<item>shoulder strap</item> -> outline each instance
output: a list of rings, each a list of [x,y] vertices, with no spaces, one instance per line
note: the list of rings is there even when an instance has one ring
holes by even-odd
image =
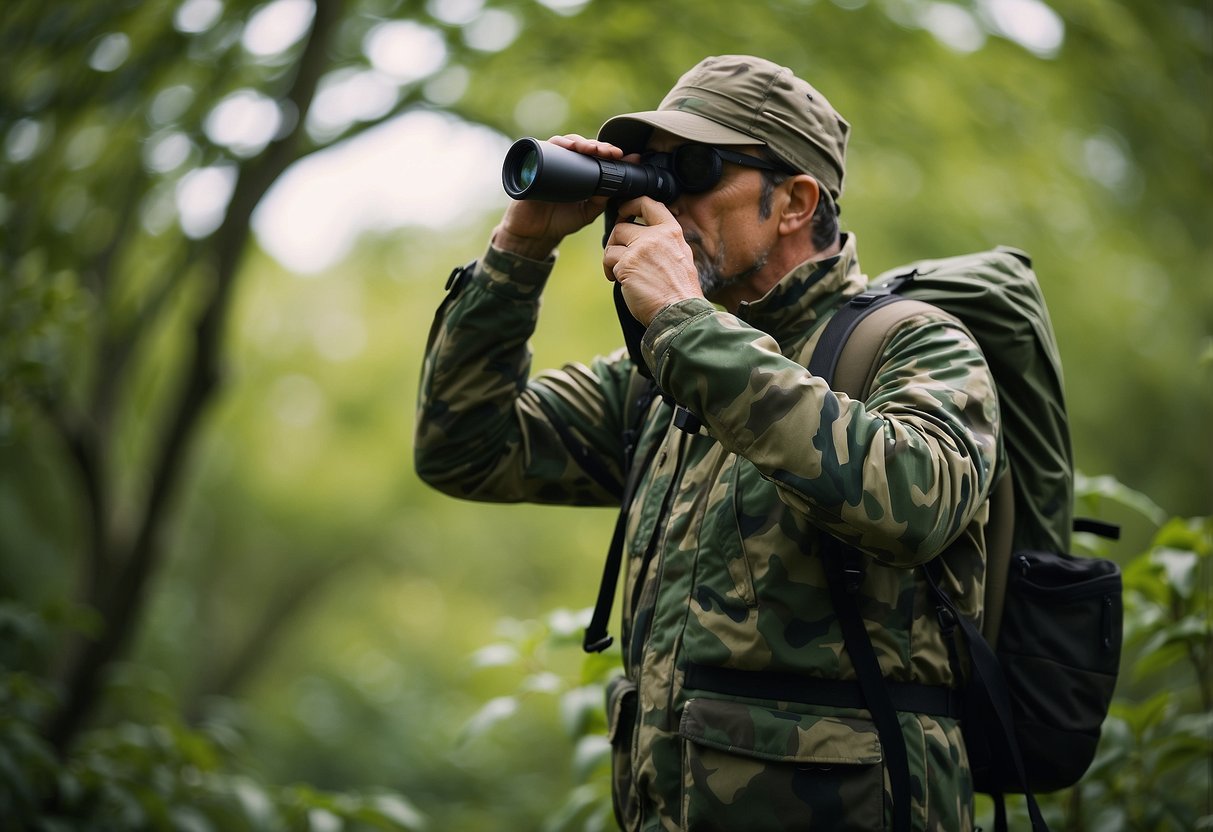
[[[651,378],[635,373],[633,382],[639,381],[644,385],[638,395],[631,395],[636,384],[630,384],[627,406],[631,417],[625,425],[623,436],[625,482],[620,508],[604,565],[597,598],[590,622],[584,633],[583,648],[586,653],[602,652],[612,644],[613,638],[609,635],[608,628],[623,559],[623,550],[628,514],[635,490],[643,473],[647,468],[660,443],[653,443],[643,463],[636,465],[634,458],[637,444],[644,425],[645,416],[658,393],[658,388]]]
[[[846,562],[847,547],[835,538],[827,535],[823,540],[822,557],[828,588],[843,636],[845,648],[854,668],[864,703],[876,727],[885,759],[892,797],[892,832],[911,832],[911,801],[912,787],[906,743],[891,692],[883,677],[876,654],[862,618],[847,571]]]
[[[865,705],[871,714],[884,751],[892,796],[894,832],[911,829],[911,781],[907,750],[898,715],[854,595],[862,576],[849,561],[848,554],[858,554],[835,538],[827,536],[823,539],[822,558],[831,598],[842,631],[845,648],[854,668]],[[908,301],[892,293],[865,292],[849,301],[828,321],[808,363],[810,372],[829,381],[832,389],[858,399],[863,397],[874,374],[888,336],[897,323],[919,312],[924,304]]]
[[[875,291],[865,292],[850,299],[828,322],[810,358],[807,368],[815,375],[829,380],[832,389],[857,400],[865,397],[878,369],[880,359],[892,333],[899,324],[923,312],[937,310],[932,305],[896,294],[896,290],[908,280],[907,276]]]

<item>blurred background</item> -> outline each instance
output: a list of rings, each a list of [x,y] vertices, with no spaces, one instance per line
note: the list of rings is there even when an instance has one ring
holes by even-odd
[[[1064,361],[1083,512],[1125,524],[1121,542],[1094,550],[1123,562],[1132,594],[1123,690],[1090,781],[1048,804],[1073,829],[1209,829],[1213,786],[1209,610],[1210,518],[1213,508],[1213,14],[1205,0],[777,0],[743,4],[578,0],[6,0],[0,21],[0,826],[17,829],[319,829],[553,830],[610,828],[599,685],[618,657],[585,661],[577,647],[614,518],[610,511],[469,505],[427,491],[411,471],[413,409],[424,341],[450,269],[480,255],[503,204],[499,164],[513,137],[594,132],[610,114],[653,107],[681,73],[707,54],[747,52],[786,64],[816,85],[853,124],[842,225],[859,238],[866,271],[1008,243],[1030,252],[1049,302]],[[534,344],[537,367],[590,358],[621,343],[593,228],[564,246]]]

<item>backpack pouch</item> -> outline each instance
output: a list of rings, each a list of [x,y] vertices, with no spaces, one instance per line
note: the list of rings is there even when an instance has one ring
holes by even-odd
[[[609,681],[606,688],[606,711],[608,732],[607,736],[611,746],[612,798],[615,817],[620,829],[629,831],[639,828],[640,819],[638,798],[632,777],[631,762],[637,706],[637,684],[624,676],[616,676]]]
[[[1103,718],[1110,704],[1120,663],[1123,612],[1120,569],[1113,561],[1096,558],[1076,558],[1041,552],[1018,552],[1013,559],[997,652],[1002,663],[1014,709],[1018,739],[1025,758],[1034,761],[1027,774],[1034,791],[1049,791],[1070,786],[1082,776],[1093,758]]]

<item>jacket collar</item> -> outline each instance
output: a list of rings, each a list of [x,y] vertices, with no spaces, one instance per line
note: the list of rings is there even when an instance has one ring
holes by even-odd
[[[865,291],[867,279],[860,269],[855,234],[844,234],[841,252],[829,258],[802,263],[782,278],[766,295],[755,301],[741,304],[736,315],[748,324],[769,334],[779,342],[785,353],[802,343],[827,313],[846,299]]]

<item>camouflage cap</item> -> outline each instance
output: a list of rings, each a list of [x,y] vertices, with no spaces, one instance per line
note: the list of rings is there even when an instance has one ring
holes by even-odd
[[[813,175],[836,199],[842,194],[845,169],[845,151],[850,125],[815,88],[786,68],[759,57],[730,55],[706,58],[680,78],[655,111],[631,113],[610,118],[599,131],[598,138],[632,152],[642,150],[655,127],[689,140],[717,145],[764,145],[795,170]]]

